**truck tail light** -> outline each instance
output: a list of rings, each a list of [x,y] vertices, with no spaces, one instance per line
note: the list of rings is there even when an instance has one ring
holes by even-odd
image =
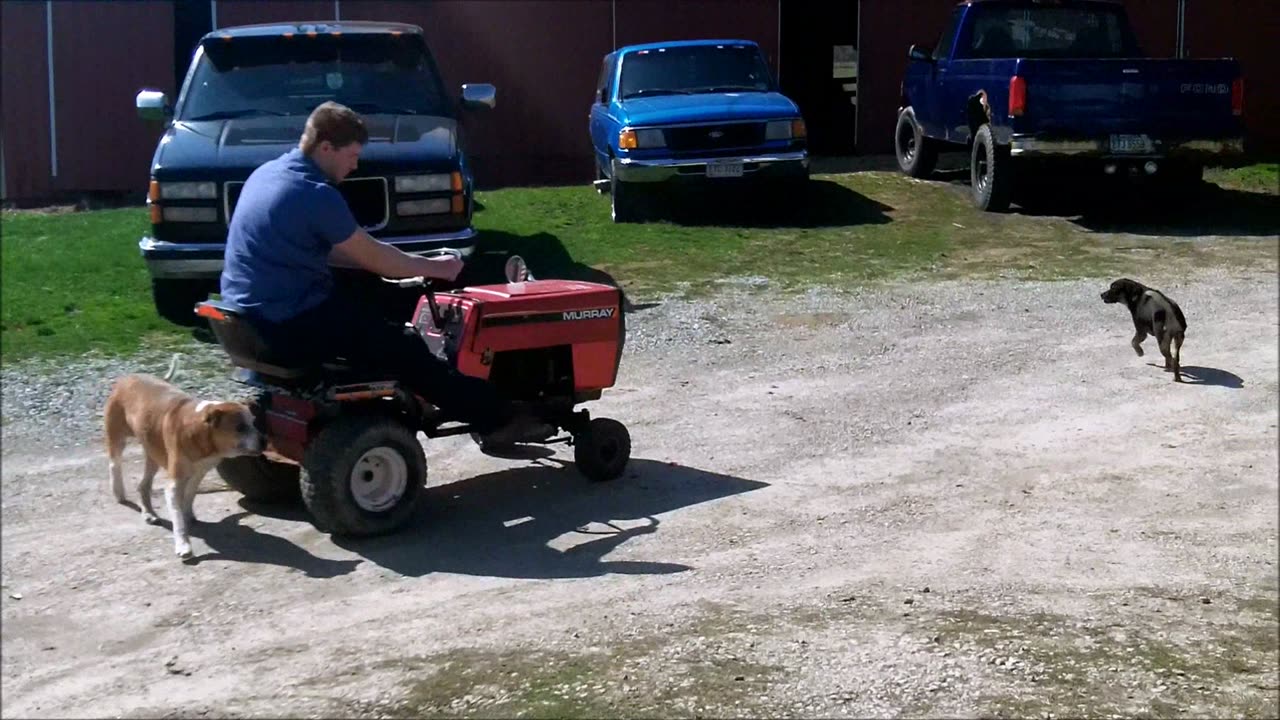
[[[1240,116],[1243,114],[1244,88],[1244,82],[1243,78],[1237,78],[1233,81],[1232,88],[1232,94],[1231,98],[1233,115]]]
[[[1011,78],[1009,88],[1009,99],[1008,114],[1012,117],[1022,116],[1026,109],[1027,91],[1025,79],[1015,75]]]

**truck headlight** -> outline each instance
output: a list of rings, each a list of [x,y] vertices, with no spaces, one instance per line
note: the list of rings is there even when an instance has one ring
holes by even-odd
[[[623,129],[619,136],[619,147],[623,149],[641,149],[666,147],[664,130],[656,128],[649,128],[645,129]]]
[[[217,199],[217,184],[209,180],[202,182],[159,182],[160,198],[164,200],[178,200]]]
[[[780,140],[804,138],[807,134],[807,130],[803,119],[796,118],[791,120],[783,120],[771,121],[766,124],[766,140]]]
[[[441,192],[453,189],[453,174],[447,173],[427,174],[396,176],[394,180],[394,188],[397,193]]]

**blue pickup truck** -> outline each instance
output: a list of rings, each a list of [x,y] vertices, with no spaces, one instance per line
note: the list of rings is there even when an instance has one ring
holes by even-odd
[[[748,40],[709,39],[624,46],[604,56],[589,119],[598,190],[610,193],[613,222],[632,222],[642,219],[647,202],[666,188],[752,185],[779,188],[779,200],[802,189],[809,178],[806,127],[797,104],[780,93],[758,45]]]
[[[138,246],[151,278],[154,305],[160,316],[178,325],[195,325],[194,304],[218,289],[228,225],[246,178],[257,166],[296,147],[310,111],[326,100],[341,102],[362,114],[371,133],[357,170],[337,186],[360,224],[374,236],[412,254],[451,249],[470,255],[477,240],[472,221],[473,174],[459,134],[459,110],[493,108],[497,90],[490,84],[463,85],[459,97],[447,92],[420,27],[399,22],[278,23],[221,28],[201,38],[175,104],[159,90],[141,90],[135,100],[140,117],[166,124],[151,161],[148,201],[151,227]]]
[[[1200,185],[1204,164],[1227,161],[1243,153],[1243,81],[1238,63],[1232,59],[1154,59],[1143,57],[1122,4],[1113,0],[968,0],[955,7],[948,26],[934,47],[911,46],[894,137],[899,169],[912,177],[925,177],[933,170],[939,150],[969,148],[973,204],[984,210],[1004,211],[1015,183],[1039,173],[1086,171],[1119,178],[1150,178],[1159,189],[1182,192]]]

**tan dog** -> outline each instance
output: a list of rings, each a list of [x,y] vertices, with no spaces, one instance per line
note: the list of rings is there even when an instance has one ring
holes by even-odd
[[[164,379],[147,374],[131,374],[118,378],[106,402],[104,416],[106,448],[110,461],[111,487],[118,502],[125,503],[121,458],[128,438],[136,438],[144,448],[145,470],[137,487],[144,519],[148,524],[159,524],[159,519],[152,506],[151,491],[156,472],[163,467],[171,481],[165,494],[171,520],[176,554],[184,559],[192,556],[188,526],[194,522],[193,502],[203,477],[222,459],[235,456],[261,454],[266,442],[255,426],[251,410],[243,403],[199,401],[169,383],[176,368],[176,355]]]

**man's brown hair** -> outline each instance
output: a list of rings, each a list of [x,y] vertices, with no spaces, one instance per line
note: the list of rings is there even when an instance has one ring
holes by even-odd
[[[309,155],[324,141],[328,141],[336,148],[342,148],[353,143],[368,144],[368,131],[362,118],[350,108],[332,101],[328,101],[316,107],[308,118],[300,143],[300,147],[303,153]]]

